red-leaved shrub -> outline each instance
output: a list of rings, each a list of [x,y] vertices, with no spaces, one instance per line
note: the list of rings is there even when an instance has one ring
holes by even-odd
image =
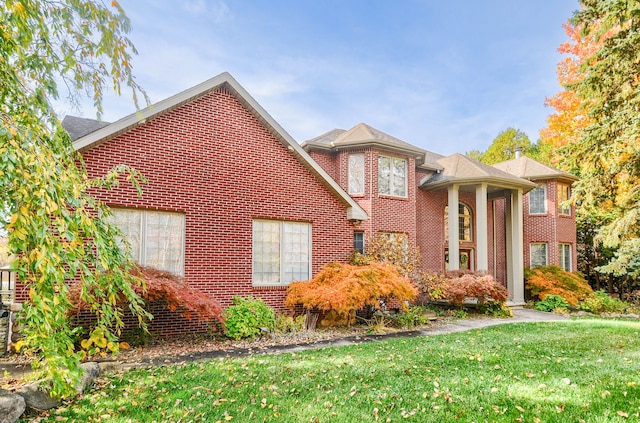
[[[395,298],[401,302],[413,299],[418,291],[413,287],[408,278],[401,276],[395,266],[385,263],[377,262],[362,266],[334,263],[327,264],[312,280],[304,282],[294,282],[289,285],[285,305],[289,307],[300,305],[307,309],[333,310],[340,314],[344,314],[368,305],[379,307],[379,300],[389,300]]]
[[[147,267],[140,267],[132,273],[144,281],[146,287],[135,286],[134,289],[138,295],[149,303],[157,301],[163,301],[171,312],[179,312],[187,319],[195,318],[207,322],[213,319],[223,324],[222,307],[216,300],[209,295],[187,285],[182,278],[171,273]],[[70,300],[75,306],[74,313],[88,309],[88,305],[81,301],[80,291],[82,288],[78,282],[73,282],[70,287]]]
[[[498,283],[491,275],[477,272],[459,271],[451,271],[446,274],[448,281],[446,289],[446,298],[450,303],[461,306],[466,299],[475,299],[480,306],[489,302],[500,303],[505,302],[508,297],[508,292],[505,287]]]

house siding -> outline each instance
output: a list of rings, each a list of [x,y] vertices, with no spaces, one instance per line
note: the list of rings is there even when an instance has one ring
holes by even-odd
[[[524,255],[525,267],[530,267],[530,244],[537,242],[546,242],[548,245],[548,255],[549,265],[559,266],[559,245],[562,243],[571,244],[572,270],[577,271],[577,261],[576,246],[577,238],[575,212],[575,207],[571,206],[571,215],[559,215],[557,197],[558,187],[563,183],[556,180],[535,181],[539,184],[546,184],[547,213],[543,214],[529,214],[529,200],[528,195],[524,196]]]
[[[186,213],[185,280],[190,286],[211,294],[225,307],[230,305],[234,295],[253,295],[263,298],[274,308],[282,310],[286,289],[281,287],[252,288],[252,221],[257,218],[308,222],[312,224],[312,270],[314,274],[329,262],[346,260],[352,250],[353,225],[347,220],[345,206],[314,176],[231,94],[220,89],[145,123],[95,147],[82,152],[90,177],[98,177],[116,165],[125,163],[139,170],[148,180],[142,197],[138,197],[135,190],[125,183],[111,191],[97,190],[95,195],[110,206],[173,211]]]

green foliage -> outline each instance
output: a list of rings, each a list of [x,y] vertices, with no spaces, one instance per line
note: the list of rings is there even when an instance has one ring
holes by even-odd
[[[94,389],[53,413],[44,413],[37,419],[42,423],[65,421],[88,422],[95,420],[108,410],[108,420],[115,422],[177,422],[181,421],[208,422],[371,422],[378,421],[434,423],[451,422],[577,422],[581,421],[617,423],[637,421],[640,410],[640,389],[636,354],[640,349],[640,323],[598,319],[583,319],[560,322],[511,324],[432,337],[406,338],[285,354],[247,356],[135,369],[125,374],[106,375],[101,389]]]
[[[570,309],[570,305],[562,296],[550,294],[546,295],[545,299],[536,303],[535,304],[535,308],[540,311],[551,312],[563,310],[566,311]]]
[[[67,0],[55,1],[24,0],[3,2],[0,6],[0,137],[0,225],[8,234],[9,253],[17,257],[13,265],[18,277],[28,288],[30,301],[26,303],[21,318],[24,338],[17,346],[38,356],[33,367],[50,380],[49,393],[60,398],[75,392],[74,385],[80,377],[79,360],[82,354],[74,348],[78,331],[70,326],[68,312],[72,306],[68,299],[67,280],[77,280],[92,290],[83,290],[82,295],[97,317],[97,326],[87,339],[114,344],[122,322],[122,313],[116,303],[120,296],[128,297],[133,312],[142,320],[145,313],[132,287],[143,283],[128,273],[133,265],[115,241],[117,230],[95,217],[107,215],[108,210],[88,194],[92,187],[109,185],[117,182],[116,170],[100,181],[89,181],[80,159],[49,101],[59,97],[58,86],[67,87],[69,99],[76,100],[85,93],[92,97],[97,108],[101,113],[103,89],[108,86],[120,92],[122,85],[130,87],[135,98],[140,91],[131,74],[131,55],[136,52],[125,35],[129,30],[129,22],[116,1],[109,10],[102,2],[86,0]],[[135,172],[126,177],[135,181]]]
[[[520,130],[511,127],[499,133],[489,147],[484,153],[476,150],[467,153],[467,156],[487,164],[494,164],[513,159],[515,152],[518,147],[525,153],[531,148],[531,143],[527,135]]]
[[[275,323],[275,312],[261,299],[250,296],[244,297],[234,296],[232,305],[223,311],[223,315],[225,322],[225,334],[232,339],[239,340],[245,338],[253,338],[265,332],[273,332]]]
[[[577,274],[568,272],[557,266],[542,266],[534,269],[527,269],[525,272],[525,285],[534,297],[544,300],[549,295],[558,295],[565,299],[570,305],[575,306],[594,292],[584,278]]]
[[[392,321],[394,325],[400,328],[409,329],[413,329],[416,325],[417,315],[413,310],[409,310],[400,313],[389,315],[389,317]]]
[[[504,302],[488,302],[479,306],[480,311],[486,315],[498,318],[508,318],[513,317],[513,312],[511,308]]]
[[[275,332],[283,334],[286,333],[294,333],[303,332],[306,328],[306,315],[304,314],[296,317],[290,316],[280,313],[276,313],[275,318]]]
[[[417,326],[422,326],[431,324],[430,317],[433,313],[424,307],[418,306],[412,306],[407,310],[393,314],[388,314],[388,318],[395,327],[406,329],[413,329]]]
[[[630,306],[626,303],[610,296],[604,291],[598,290],[588,297],[585,300],[578,304],[577,309],[583,311],[596,314],[605,313],[621,313],[626,311]]]
[[[617,275],[640,276],[640,266],[635,258],[639,252],[640,224],[640,150],[637,145],[640,134],[640,121],[637,117],[640,104],[640,87],[637,76],[640,72],[640,63],[637,59],[638,46],[640,42],[640,21],[636,18],[640,12],[640,2],[636,0],[624,1],[607,1],[583,0],[581,9],[573,16],[572,24],[581,29],[583,38],[593,37],[598,47],[591,56],[582,61],[576,82],[567,86],[567,90],[575,93],[583,109],[588,110],[591,124],[580,134],[579,141],[569,144],[561,150],[566,167],[581,178],[574,186],[574,201],[581,203],[581,213],[594,216],[606,215],[611,217],[598,231],[596,240],[608,248],[617,248],[618,252],[607,265],[600,267],[600,271]]]

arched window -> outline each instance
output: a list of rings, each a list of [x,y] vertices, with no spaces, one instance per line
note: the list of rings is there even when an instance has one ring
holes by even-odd
[[[473,237],[473,229],[472,225],[473,219],[471,208],[463,203],[459,203],[458,209],[459,227],[459,241],[472,241]],[[444,219],[445,239],[448,240],[448,206],[445,206],[444,215]]]

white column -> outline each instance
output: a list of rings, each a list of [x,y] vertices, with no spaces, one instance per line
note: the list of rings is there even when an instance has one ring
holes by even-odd
[[[487,205],[487,184],[482,184],[476,187],[476,238],[477,258],[476,271],[488,272],[489,268],[488,263],[488,228]]]
[[[458,210],[459,204],[459,198],[458,185],[453,185],[448,188],[448,217],[449,261],[449,270],[459,270],[460,267],[459,262],[459,214]]]
[[[510,303],[513,299],[513,283],[514,279],[513,274],[513,251],[512,247],[513,243],[513,222],[512,218],[513,212],[512,202],[513,194],[510,190],[505,197],[505,244],[506,266],[506,272],[507,288],[509,292],[509,299]]]
[[[520,189],[516,191],[514,190],[511,197],[512,207],[511,213],[512,241],[511,243],[512,273],[513,282],[511,290],[512,299],[511,300],[514,305],[522,305],[525,303],[524,298],[524,248],[523,225],[523,191]]]

